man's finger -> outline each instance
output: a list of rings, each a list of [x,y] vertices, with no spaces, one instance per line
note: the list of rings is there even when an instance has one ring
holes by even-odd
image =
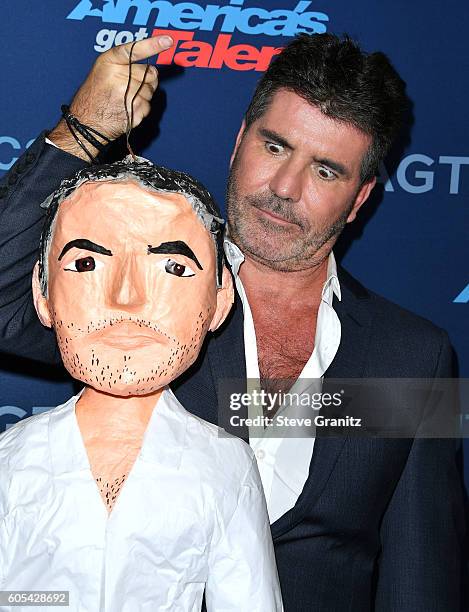
[[[139,97],[144,91],[146,92],[145,99],[150,100],[155,92],[155,87],[149,84],[143,83],[140,81],[132,79],[129,86],[128,99],[134,97],[135,93],[139,90]]]
[[[158,78],[153,78],[149,79],[147,75],[144,81],[143,78],[134,77],[132,76],[130,83],[130,87],[138,89],[140,86],[144,86],[150,88],[154,94],[158,86]]]
[[[140,90],[139,92],[139,96],[143,99],[149,102],[151,101],[155,90],[148,85],[144,85]]]
[[[137,80],[142,81],[145,75],[145,81],[149,82],[157,79],[158,73],[156,66],[144,64],[137,64],[132,66],[132,72],[131,77]],[[128,77],[128,68],[120,68],[119,71],[119,75]]]
[[[132,62],[146,59],[167,49],[174,43],[171,37],[165,35],[147,38],[137,42],[134,47],[132,53]],[[119,64],[128,64],[130,51],[134,43],[133,42],[114,47],[102,55],[103,60]]]

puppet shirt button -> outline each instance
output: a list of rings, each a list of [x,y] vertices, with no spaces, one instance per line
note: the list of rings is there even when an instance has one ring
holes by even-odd
[[[256,450],[255,454],[258,460],[263,460],[265,456],[265,451],[261,449],[257,449],[259,450]]]

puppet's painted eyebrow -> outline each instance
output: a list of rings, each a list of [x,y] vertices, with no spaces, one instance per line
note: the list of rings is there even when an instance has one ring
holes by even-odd
[[[194,261],[197,266],[200,270],[204,270],[197,258],[195,254],[189,246],[183,241],[177,240],[179,241],[172,241],[164,242],[157,246],[148,245],[148,254],[179,254],[187,257]]]
[[[112,256],[112,252],[108,249],[87,239],[80,238],[68,242],[63,248],[60,255],[59,254],[58,260],[60,261],[67,252],[68,251],[73,248],[77,248],[86,250],[98,253],[103,255]]]

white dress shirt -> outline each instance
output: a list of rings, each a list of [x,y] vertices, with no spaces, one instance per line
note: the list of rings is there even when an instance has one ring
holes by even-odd
[[[200,611],[204,588],[208,611],[273,612],[283,610],[266,508],[257,467],[251,449],[239,439],[221,433],[220,429],[188,413],[169,390],[165,390],[152,413],[139,454],[109,515],[92,474],[76,418],[75,407],[79,395],[53,410],[19,422],[0,436],[0,590],[57,590],[70,592],[70,610],[83,612]]]
[[[267,427],[262,435],[263,428],[254,427],[249,430],[249,442],[255,452],[265,494],[270,521],[274,522],[294,506],[308,477],[310,464],[313,453],[315,438],[298,432],[297,438],[294,431],[286,431],[285,437],[280,437],[277,428],[274,435]],[[323,375],[335,357],[340,343],[341,333],[340,321],[333,307],[333,294],[341,299],[340,287],[335,259],[331,251],[328,261],[327,277],[322,290],[322,297],[318,312],[315,334],[314,349],[298,379],[290,390],[291,393],[310,393],[321,392]],[[225,239],[225,252],[234,276],[237,290],[243,305],[244,317],[244,340],[247,378],[252,387],[252,381],[260,381],[255,328],[249,302],[239,275],[239,270],[245,257],[236,245]],[[279,412],[285,416],[297,415],[298,406],[283,406]],[[257,416],[263,412],[259,407],[258,412],[250,411],[249,416]],[[314,416],[312,409],[308,408],[310,416]]]

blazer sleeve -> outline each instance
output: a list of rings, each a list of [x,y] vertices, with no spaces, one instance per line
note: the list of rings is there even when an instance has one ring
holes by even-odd
[[[253,612],[283,612],[283,607],[266,504],[255,459],[252,457],[251,466],[240,488],[236,507],[233,514],[226,522],[222,519],[219,533],[209,553],[208,576],[205,593],[205,599],[207,612],[238,612],[242,610]]]
[[[383,519],[381,530],[382,551],[378,570],[375,612],[414,612],[419,609],[428,612],[460,611],[462,559],[462,545],[464,530],[462,483],[456,460],[459,441],[453,438],[421,438],[415,437],[406,464]],[[441,330],[441,347],[434,378],[452,378],[452,350],[446,334]],[[455,398],[450,398],[451,405]]]
[[[86,165],[84,161],[44,142],[47,133],[43,132],[0,181],[0,352],[11,354],[53,364],[61,363],[59,351],[57,350],[54,332],[42,326],[36,314],[32,300],[31,281],[32,270],[38,258],[38,246],[43,223],[44,210],[40,208],[41,202],[58,187],[62,179],[67,178]]]

